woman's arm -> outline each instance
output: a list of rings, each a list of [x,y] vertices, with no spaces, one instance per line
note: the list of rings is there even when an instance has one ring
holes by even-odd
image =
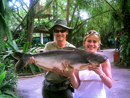
[[[99,75],[103,81],[105,85],[109,88],[111,88],[113,84],[112,79],[111,66],[110,61],[108,60],[102,64],[102,68],[104,73],[100,74]],[[104,76],[104,77],[103,78],[103,76]]]
[[[102,71],[99,65],[98,67],[97,67],[93,65],[94,66],[89,68],[89,69],[95,71],[100,77],[104,83],[108,88],[111,88],[113,83],[112,80],[111,66],[109,59],[107,60],[103,63],[101,64],[102,66]]]

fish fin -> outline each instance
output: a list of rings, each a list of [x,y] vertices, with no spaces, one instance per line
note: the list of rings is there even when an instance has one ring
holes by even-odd
[[[50,68],[45,67],[37,63],[37,60],[35,64],[39,67],[43,69],[43,70],[52,71],[52,69]]]
[[[28,56],[32,54],[29,54],[18,52],[14,52],[12,55],[14,58],[18,60],[18,61],[15,65],[15,72],[17,72],[24,68],[27,64],[27,63],[30,58],[30,56]]]
[[[70,63],[68,66],[68,70],[70,70],[70,71],[74,69],[72,65],[71,67]]]
[[[84,65],[82,65],[78,68],[82,69],[86,67],[88,67],[88,65],[86,64]]]
[[[80,69],[88,69],[86,68],[91,67],[93,66],[89,63],[87,64],[82,65],[81,64]]]
[[[69,47],[64,47],[61,49],[68,50],[73,50],[77,48]]]
[[[85,49],[81,49],[72,47],[63,47],[62,49],[66,50],[70,50],[82,52],[86,52],[86,50]]]
[[[81,69],[85,67],[87,65],[81,65],[80,68]]]
[[[23,60],[22,58],[20,59],[19,60],[15,65],[15,72],[18,72],[22,69],[27,65]]]
[[[14,52],[12,55],[15,59],[20,60],[23,56],[25,53],[18,52]]]

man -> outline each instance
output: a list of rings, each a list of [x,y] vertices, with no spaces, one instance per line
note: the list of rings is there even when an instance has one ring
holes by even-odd
[[[52,71],[47,71],[45,74],[45,80],[43,81],[43,85],[42,94],[43,98],[73,98],[71,90],[68,87],[68,85],[71,83],[67,80],[70,79],[66,76],[68,76],[66,72],[65,74],[63,70],[59,70],[61,74],[57,74]],[[58,19],[54,24],[54,26],[48,30],[51,32],[53,32],[54,37],[55,35],[56,41],[54,41],[46,43],[44,50],[45,51],[60,49],[62,49],[64,47],[75,47],[75,46],[66,41],[66,37],[71,30],[72,30],[72,28],[67,26],[67,24],[66,20],[60,19]],[[29,64],[34,63],[34,60],[31,60],[29,63]],[[55,69],[57,68],[52,68]]]

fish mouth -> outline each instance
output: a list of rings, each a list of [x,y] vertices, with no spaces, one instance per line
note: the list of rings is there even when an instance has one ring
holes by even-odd
[[[99,63],[95,62],[97,63],[91,62],[93,61],[87,60],[91,63],[89,64],[95,65],[99,65]]]

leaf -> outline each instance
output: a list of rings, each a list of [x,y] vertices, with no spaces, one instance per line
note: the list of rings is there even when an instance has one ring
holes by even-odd
[[[34,64],[32,64],[30,65],[31,71],[34,75],[35,73],[35,68]]]
[[[13,53],[14,52],[20,51],[18,49],[18,47],[15,41],[9,42],[8,40],[7,43],[8,47],[12,49]]]
[[[3,56],[2,59],[4,62],[6,58],[10,56],[10,54],[12,54],[10,50],[8,54]]]
[[[0,86],[1,89],[2,87],[2,91],[4,89],[9,89],[10,86],[11,88],[10,80],[6,81],[4,81]]]
[[[11,96],[14,98],[18,98],[14,93],[13,91],[9,90],[8,90],[3,93]]]
[[[6,72],[7,71],[3,72],[0,76],[0,87],[1,85],[1,84],[4,78],[5,78]]]
[[[4,72],[5,68],[5,67],[4,63],[1,63],[0,61],[0,74]],[[2,68],[1,69],[1,67],[2,67]]]
[[[23,53],[27,53],[29,45],[29,42],[27,42],[26,44],[25,42],[23,49]]]
[[[9,95],[2,94],[1,93],[0,98],[13,98],[13,97]]]
[[[130,47],[130,42],[129,42],[126,50],[126,54],[129,55]]]
[[[35,47],[30,50],[31,53],[37,49],[39,47]]]
[[[46,4],[46,7],[45,7],[47,10],[52,2],[52,0],[48,0]]]

